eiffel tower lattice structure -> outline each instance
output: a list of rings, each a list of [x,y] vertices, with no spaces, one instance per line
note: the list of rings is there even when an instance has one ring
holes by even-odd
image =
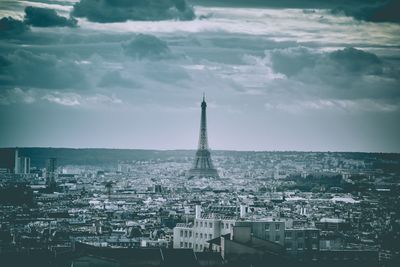
[[[211,177],[218,178],[219,176],[217,171],[214,167],[212,162],[211,155],[210,151],[208,147],[207,129],[206,114],[206,109],[207,105],[205,101],[205,97],[203,94],[203,100],[201,104],[201,112],[200,133],[198,147],[196,154],[194,163],[192,168],[189,170],[188,175],[189,178],[198,177]]]

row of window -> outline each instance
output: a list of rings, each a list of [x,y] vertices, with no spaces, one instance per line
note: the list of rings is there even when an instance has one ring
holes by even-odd
[[[192,248],[192,243],[191,242],[187,243],[189,242],[180,242],[180,247],[183,248]]]
[[[297,235],[297,238],[303,238],[305,236],[304,232],[296,232],[286,231],[285,233],[285,237],[287,238],[296,237]],[[311,232],[310,235],[312,238],[316,238],[318,234],[316,233],[318,232]]]
[[[197,239],[200,235],[200,239],[202,239],[204,237],[206,239],[207,239],[207,235],[205,232],[203,236],[203,233],[196,233],[195,236]],[[208,238],[209,240],[212,239],[212,234],[208,234]]]
[[[270,230],[272,224],[265,224],[265,230]],[[280,224],[275,224],[275,230],[280,230]]]
[[[201,222],[196,221],[196,224],[195,222],[196,227],[207,227],[211,228],[213,227],[213,223],[211,222],[207,222],[199,221]],[[233,228],[233,224],[231,223],[232,224],[226,223],[222,223],[221,225],[223,229],[225,229],[223,228],[229,229],[229,227]]]
[[[228,229],[229,229],[229,223],[224,223],[226,224],[222,223],[222,227],[224,230],[224,226],[225,224],[225,228]],[[230,227],[233,228],[233,224],[231,222]]]
[[[279,242],[280,240],[280,236],[279,235],[275,235],[274,240],[275,242]],[[268,234],[266,234],[266,240],[271,240],[270,235]]]
[[[187,237],[192,237],[192,231],[184,230],[180,230],[180,237],[184,237],[182,236]]]
[[[285,245],[287,250],[291,250],[293,246],[292,243],[293,242],[288,241],[290,242],[285,242]],[[297,243],[297,249],[300,250],[304,249],[305,248],[303,243]],[[312,248],[313,250],[317,249],[317,244],[313,243],[315,244],[312,244]]]
[[[183,237],[187,238],[187,237],[191,238],[192,236],[192,231],[184,230],[180,230],[180,237]],[[203,233],[198,234],[200,233],[195,233],[195,237],[198,238],[199,238],[200,235],[201,240],[204,236],[205,240],[207,238],[207,234],[205,232],[203,236]],[[212,239],[212,234],[208,234],[208,239]]]
[[[204,225],[202,220],[200,223],[197,221],[196,222],[196,227],[199,227],[200,224],[200,227],[207,227],[207,224],[209,228],[212,228],[213,227],[213,223],[212,222],[206,223],[208,222],[204,222]]]
[[[180,242],[180,248],[192,248],[192,243],[190,242]],[[194,246],[196,250],[201,249],[199,250],[203,250],[203,246],[204,245],[200,244],[201,245],[195,244],[195,246]]]

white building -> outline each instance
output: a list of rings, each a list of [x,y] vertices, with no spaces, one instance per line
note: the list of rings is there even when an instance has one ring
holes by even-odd
[[[221,217],[214,215],[202,215],[200,206],[196,205],[196,216],[193,224],[177,224],[174,229],[173,248],[191,248],[195,251],[202,251],[206,248],[208,248],[208,244],[207,241],[220,236],[226,234],[230,233],[234,225],[236,220],[232,218],[226,217]]]
[[[173,231],[173,248],[191,248],[195,251],[202,251],[208,248],[209,244],[207,241],[222,236],[220,235],[231,234],[233,237],[233,228],[235,225],[246,226],[251,226],[252,235],[265,240],[269,240],[284,245],[284,235],[285,223],[282,221],[269,220],[255,221],[249,221],[244,219],[245,215],[245,209],[241,207],[241,218],[239,219],[231,217],[224,217],[213,214],[208,215],[206,214],[202,215],[200,206],[196,206],[196,214],[194,223],[186,224],[183,223],[177,224]]]

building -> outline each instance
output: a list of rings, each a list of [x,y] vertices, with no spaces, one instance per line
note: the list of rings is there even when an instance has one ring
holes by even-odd
[[[319,249],[319,230],[315,228],[293,228],[291,229],[285,229],[285,242],[284,246],[287,254],[294,257],[299,258],[303,258],[316,259],[318,255]]]
[[[16,174],[29,174],[30,172],[30,158],[28,157],[18,157],[17,159]]]
[[[56,183],[57,169],[57,162],[56,158],[48,158],[46,162],[46,184],[47,186],[52,188],[54,187]]]
[[[272,219],[267,220],[253,221],[239,221],[234,225],[239,226],[243,226],[250,227],[252,236],[256,237],[260,239],[273,242],[278,244],[282,246],[284,245],[285,227],[285,223],[286,222]]]
[[[201,207],[197,205],[194,223],[186,224],[177,224],[173,231],[174,232],[173,245],[174,248],[191,248],[195,251],[214,250],[208,241],[221,236],[228,234],[234,235],[233,230],[234,226],[246,227],[250,227],[252,236],[276,243],[282,246],[284,245],[284,239],[285,223],[282,221],[271,220],[253,221],[245,220],[243,212],[241,218],[237,218],[228,216],[221,216],[217,214],[201,214]]]
[[[315,223],[316,228],[317,228],[323,231],[338,231],[345,230],[349,229],[350,225],[349,224],[345,219],[337,218],[321,218],[320,221]]]
[[[0,148],[0,172],[7,173],[16,173],[17,170],[18,172],[18,149],[16,148]]]
[[[194,163],[192,168],[189,170],[188,175],[189,178],[194,177],[213,177],[218,178],[218,172],[214,167],[212,162],[211,155],[208,145],[207,129],[206,114],[206,109],[207,105],[205,101],[205,97],[203,94],[203,100],[201,104],[201,114],[200,131],[198,147],[196,154]]]
[[[283,259],[284,251],[284,247],[276,242],[261,239],[254,235],[251,224],[248,225],[234,226],[232,230],[232,234],[223,235],[208,242],[216,249],[216,251],[221,253],[221,257],[228,263],[235,263],[244,266],[265,266],[265,262],[273,263],[275,265],[280,266]]]
[[[30,172],[30,158],[28,157],[20,157],[19,154],[19,150],[16,148],[1,148],[0,151],[0,173],[4,173],[25,174],[29,174]]]
[[[190,248],[196,251],[202,251],[209,248],[209,244],[207,241],[220,236],[226,234],[230,233],[236,221],[235,218],[222,216],[204,214],[203,216],[201,213],[201,207],[197,204],[195,219],[193,224],[177,224],[173,231],[174,235],[173,242],[173,248]]]

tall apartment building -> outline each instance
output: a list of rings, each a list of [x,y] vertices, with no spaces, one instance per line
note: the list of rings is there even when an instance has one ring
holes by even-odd
[[[17,174],[29,174],[30,172],[30,158],[28,157],[18,157],[16,165],[15,172]]]
[[[46,185],[51,188],[55,187],[56,182],[57,170],[57,159],[55,158],[48,158],[46,162]]]

